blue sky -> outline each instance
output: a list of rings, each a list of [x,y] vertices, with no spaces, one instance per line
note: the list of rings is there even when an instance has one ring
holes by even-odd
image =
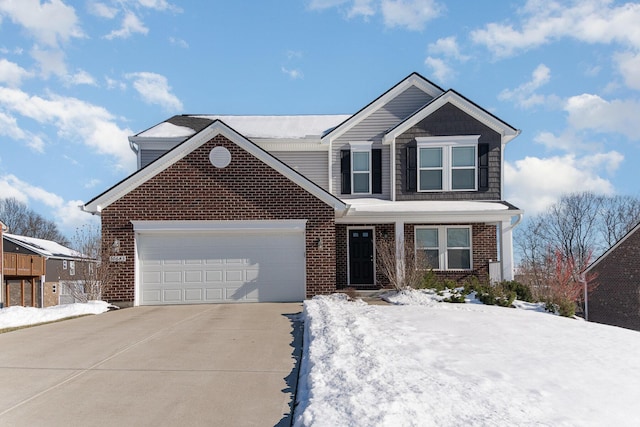
[[[591,190],[598,193],[640,195],[637,167],[640,157],[640,4],[601,0],[558,1],[530,0],[481,2],[424,0],[318,0],[206,1],[128,0],[76,1],[0,0],[0,197],[16,197],[57,224],[69,237],[80,224],[97,220],[76,208],[134,171],[135,159],[126,138],[177,114],[347,114],[355,112],[415,70],[445,89],[453,88],[523,132],[506,147],[506,200],[535,215],[566,192]]]

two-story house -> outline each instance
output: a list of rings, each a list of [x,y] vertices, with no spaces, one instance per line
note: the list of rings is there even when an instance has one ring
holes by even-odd
[[[376,243],[383,240],[395,241],[398,270],[405,264],[406,252],[422,255],[408,268],[433,269],[438,275],[456,280],[472,275],[488,277],[491,264],[493,279],[513,279],[512,230],[523,212],[503,200],[503,159],[505,146],[519,131],[453,90],[444,90],[415,72],[352,115],[251,116],[177,115],[128,139],[138,158],[138,171],[83,205],[85,211],[101,215],[104,242],[119,249],[112,257],[118,278],[106,299],[132,305],[259,301],[295,301],[343,288],[376,289],[387,285],[376,252]]]

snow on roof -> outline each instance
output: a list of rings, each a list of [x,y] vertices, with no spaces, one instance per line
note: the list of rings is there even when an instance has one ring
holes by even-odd
[[[350,199],[345,201],[357,212],[387,213],[408,212],[413,212],[417,213],[424,212],[487,212],[509,210],[508,206],[498,201],[493,202],[489,201],[418,201],[414,200],[408,201],[395,201],[367,198],[360,199]]]
[[[2,235],[10,240],[19,242],[29,249],[46,257],[73,258],[81,258],[84,256],[79,252],[52,241],[24,236],[5,233]]]
[[[182,126],[178,126],[168,122],[163,122],[141,133],[136,136],[147,137],[154,137],[158,138],[162,137],[166,138],[179,137],[187,137],[193,135],[196,131],[188,127]]]
[[[250,138],[281,138],[298,139],[310,137],[320,137],[326,132],[337,126],[350,117],[350,115],[306,115],[284,116],[245,116],[223,115],[203,115],[198,117],[214,120],[220,120],[244,136]]]

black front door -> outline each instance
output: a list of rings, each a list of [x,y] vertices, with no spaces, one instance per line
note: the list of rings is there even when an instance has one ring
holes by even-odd
[[[350,285],[374,285],[374,280],[373,244],[373,229],[353,229],[349,231],[349,259]]]

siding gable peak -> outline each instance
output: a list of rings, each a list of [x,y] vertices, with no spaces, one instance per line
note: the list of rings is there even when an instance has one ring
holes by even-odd
[[[433,98],[440,96],[444,90],[419,74],[414,72],[401,81],[364,107],[346,120],[322,136],[321,142],[327,144],[343,135],[368,117],[411,87],[415,87],[422,91]]]

